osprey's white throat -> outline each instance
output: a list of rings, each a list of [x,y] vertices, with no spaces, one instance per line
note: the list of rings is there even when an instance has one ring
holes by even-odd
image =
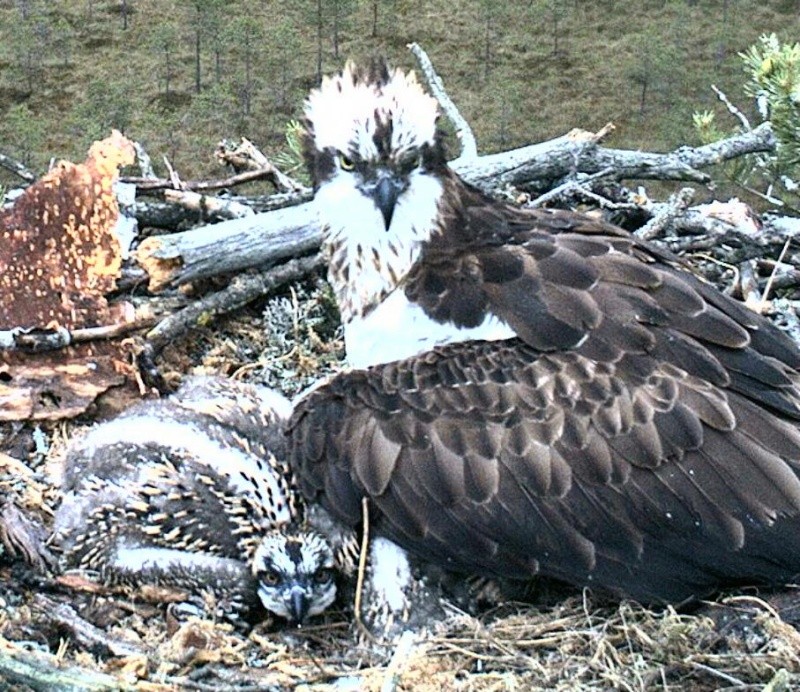
[[[345,172],[341,171],[319,188],[316,198],[326,235],[323,246],[329,261],[329,279],[335,292],[344,324],[347,361],[350,366],[364,368],[417,355],[438,345],[471,339],[506,339],[514,336],[514,331],[492,315],[475,328],[465,329],[432,320],[423,309],[406,298],[404,284],[407,274],[420,255],[422,246],[437,230],[438,209],[444,185],[436,178],[420,171],[411,173],[409,188],[399,197],[390,228],[385,230],[383,217],[373,201],[358,190]]]
[[[321,222],[326,233],[323,247],[329,263],[329,277],[333,286],[345,324],[356,318],[364,317],[401,283],[420,254],[422,242],[429,240],[434,230],[438,211],[438,203],[443,192],[441,181],[418,170],[410,173],[408,189],[398,198],[390,228],[386,230],[383,216],[373,200],[358,189],[354,177],[345,171],[339,171],[318,189],[316,197]]]
[[[382,214],[371,199],[357,189],[347,172],[340,171],[330,180],[321,185],[316,196],[321,221],[327,232],[323,246],[329,262],[329,280],[335,292],[344,324],[347,361],[350,366],[361,368],[414,356],[446,343],[477,339],[500,340],[514,337],[513,329],[493,316],[489,316],[478,326],[468,329],[434,321],[419,306],[408,301],[405,294],[405,279],[415,262],[419,260],[423,243],[438,231],[439,202],[444,191],[441,180],[417,170],[410,175],[408,189],[399,197],[390,228],[386,231]]]
[[[437,130],[438,103],[421,88],[412,72],[379,70],[366,74],[349,64],[340,75],[324,79],[320,88],[312,91],[306,103],[308,159],[315,175],[317,208],[325,234],[323,246],[329,265],[329,278],[336,295],[344,324],[347,359],[350,366],[365,367],[417,355],[437,345],[470,339],[505,339],[515,336],[509,327],[490,315],[479,326],[467,329],[432,320],[421,307],[408,301],[404,292],[409,272],[417,262],[424,261],[423,248],[434,236],[447,231],[441,227],[441,206],[445,193],[444,155]]]

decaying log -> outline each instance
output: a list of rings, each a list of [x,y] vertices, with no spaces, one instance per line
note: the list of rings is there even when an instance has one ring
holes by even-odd
[[[135,253],[137,261],[147,272],[150,278],[149,290],[157,291],[169,286],[260,266],[315,251],[320,245],[321,235],[314,207],[310,203],[165,236],[156,236],[145,239]]]
[[[126,381],[125,373],[129,371],[130,351],[120,342],[106,341],[70,345],[57,351],[36,351],[36,338],[29,340],[26,334],[51,333],[57,345],[64,331],[101,328],[127,321],[128,306],[123,302],[111,305],[106,297],[115,290],[124,255],[115,227],[120,216],[114,187],[119,167],[133,162],[134,145],[115,130],[110,137],[93,144],[84,163],[60,162],[16,199],[12,206],[0,210],[0,288],[4,294],[0,306],[0,328],[5,347],[0,350],[0,420],[32,420],[68,418],[83,412],[101,393]],[[32,350],[21,352],[18,347],[27,341]]]
[[[0,210],[0,230],[3,240],[0,246],[0,291],[4,292],[0,306],[0,328],[41,327],[52,323],[72,327],[105,320],[107,311],[105,295],[113,289],[122,263],[120,243],[113,229],[120,214],[113,187],[119,166],[132,162],[134,153],[131,143],[116,131],[109,138],[93,144],[84,163],[78,164],[62,161],[21,195],[10,208]]]
[[[9,359],[11,363],[0,363],[0,420],[50,420],[74,417],[82,413],[102,394],[111,388],[123,385],[126,381],[123,365],[114,355],[92,353],[90,348],[70,347],[57,353],[59,358],[34,358],[27,354],[23,358]]]

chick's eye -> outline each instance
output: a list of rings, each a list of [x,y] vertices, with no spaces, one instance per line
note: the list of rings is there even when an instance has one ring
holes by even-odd
[[[280,579],[279,575],[273,571],[267,571],[260,574],[260,580],[265,584],[269,586],[275,586],[279,583]]]
[[[355,164],[353,160],[345,155],[340,153],[339,156],[339,163],[342,170],[347,171],[353,171],[355,168]]]
[[[334,575],[332,570],[328,569],[323,569],[318,571],[314,575],[314,579],[316,583],[321,584],[325,584],[330,583],[333,579]]]

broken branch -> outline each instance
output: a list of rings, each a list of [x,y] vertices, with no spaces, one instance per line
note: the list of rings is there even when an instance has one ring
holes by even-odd
[[[320,246],[322,236],[314,207],[310,203],[234,220],[166,236],[156,236],[145,239],[135,253],[137,260],[150,276],[150,291],[158,291],[165,287],[222,274],[235,272],[312,252]]]
[[[301,192],[307,190],[305,186],[283,173],[272,164],[269,160],[249,139],[242,137],[240,143],[235,146],[224,140],[218,144],[215,154],[221,164],[230,166],[238,173],[245,170],[269,171],[271,175],[271,180],[278,191],[287,192]]]
[[[244,183],[271,178],[272,172],[268,170],[257,170],[253,171],[247,171],[222,179],[207,181],[182,181],[182,189],[197,191],[206,190],[212,190],[236,186]],[[135,184],[140,191],[151,191],[175,188],[171,179],[136,177],[122,177],[121,181]]]
[[[450,165],[469,182],[491,191],[502,185],[526,185],[561,179],[581,173],[593,175],[604,172],[610,179],[637,178],[653,178],[709,182],[710,176],[696,169],[749,153],[774,150],[775,140],[768,122],[753,130],[700,148],[682,148],[672,153],[662,154],[601,148],[596,141],[608,130],[597,133],[577,131],[550,141],[498,154],[482,156],[467,160],[462,157]],[[314,207],[311,203],[298,205],[180,233],[149,238],[142,242],[136,254],[137,260],[150,276],[150,291],[159,291],[165,287],[274,262],[313,251],[319,247],[322,237]],[[305,199],[305,194],[298,194],[296,199]]]
[[[473,130],[444,89],[443,83],[427,54],[421,46],[414,42],[406,46],[415,55],[428,85],[433,95],[441,106],[445,114],[453,124],[458,138],[461,144],[461,151],[459,159],[474,159],[478,157],[477,143]]]
[[[170,342],[201,323],[236,310],[259,296],[268,294],[284,284],[301,279],[313,271],[323,266],[323,260],[320,254],[309,257],[294,259],[278,267],[252,274],[243,274],[235,277],[225,289],[205,297],[188,306],[179,312],[161,321],[147,336],[144,356],[145,360],[152,359]]]
[[[4,154],[0,154],[0,166],[11,172],[29,183],[36,181],[36,175],[32,172],[22,163]]]
[[[177,204],[187,209],[198,212],[204,215],[211,215],[223,219],[234,219],[253,215],[254,211],[246,205],[239,202],[201,194],[196,192],[166,189],[163,196],[167,202]]]
[[[725,139],[696,148],[686,147],[665,154],[627,150],[601,148],[595,141],[570,134],[548,141],[509,151],[477,158],[469,161],[457,160],[452,167],[465,179],[484,190],[489,190],[505,185],[519,186],[532,185],[538,187],[577,173],[593,174],[609,167],[614,172],[607,177],[615,180],[638,179],[680,180],[701,183],[710,183],[711,177],[699,169],[747,154],[775,151],[776,142],[770,123],[766,122],[751,131],[737,134]]]

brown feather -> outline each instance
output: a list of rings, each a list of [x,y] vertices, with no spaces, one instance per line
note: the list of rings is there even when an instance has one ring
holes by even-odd
[[[568,211],[523,210],[494,200],[461,181],[441,163],[434,171],[444,185],[437,222],[398,289],[432,321],[457,328],[476,327],[491,317],[513,329],[516,339],[452,343],[401,361],[341,374],[300,401],[289,428],[292,461],[304,492],[353,527],[360,523],[361,497],[369,499],[374,530],[446,568],[520,579],[539,573],[647,600],[672,601],[705,594],[721,585],[743,581],[788,582],[800,569],[800,349],[770,323],[689,273],[677,257],[612,225]]]
[[[297,408],[290,431],[294,462],[307,492],[342,519],[356,526],[360,519],[359,496],[370,496],[375,528],[420,555],[457,569],[517,578],[538,572],[579,583],[589,583],[648,600],[673,600],[704,593],[722,582],[752,579],[788,579],[800,570],[800,557],[785,546],[770,547],[755,531],[793,521],[800,527],[800,432],[761,406],[690,375],[677,365],[664,364],[645,381],[570,353],[541,355],[519,340],[500,345],[484,342],[450,345],[418,359],[343,374],[307,397]],[[403,406],[402,414],[384,415],[396,406],[389,382],[409,384],[430,399],[423,407]],[[505,382],[471,383],[479,363],[484,371],[505,370]],[[321,458],[311,458],[304,450],[321,448],[305,438],[324,434],[327,442]],[[322,433],[342,425],[354,431],[346,436]],[[758,557],[749,557],[750,540],[758,547]],[[425,410],[448,412],[428,420]],[[358,434],[344,422],[358,420]]]

